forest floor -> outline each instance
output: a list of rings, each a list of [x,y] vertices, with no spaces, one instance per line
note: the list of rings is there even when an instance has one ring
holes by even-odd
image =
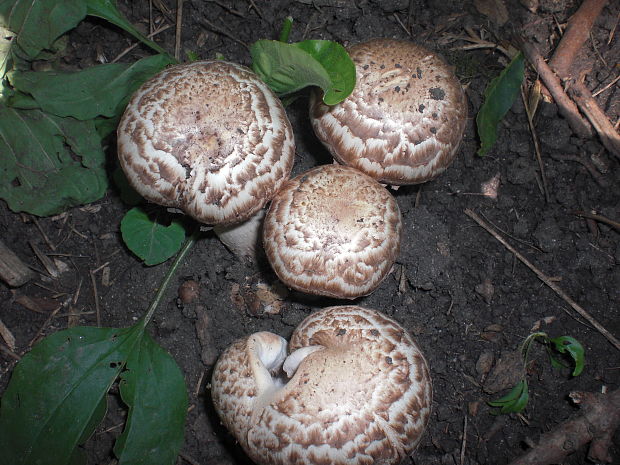
[[[394,192],[403,215],[404,233],[401,253],[391,274],[374,293],[353,303],[381,311],[400,322],[416,339],[429,362],[433,383],[433,409],[429,425],[417,451],[405,464],[508,464],[554,427],[579,411],[568,397],[572,391],[608,392],[620,388],[620,351],[493,236],[464,212],[471,209],[612,334],[620,335],[620,231],[608,222],[584,218],[575,212],[593,212],[607,219],[620,221],[620,163],[596,138],[578,138],[553,103],[541,103],[534,118],[545,173],[540,170],[524,104],[519,97],[499,128],[499,139],[487,156],[479,157],[475,120],[487,85],[506,65],[508,60],[497,48],[473,47],[472,34],[482,41],[505,45],[509,30],[516,30],[549,57],[560,39],[562,29],[580,1],[542,1],[534,13],[518,2],[511,2],[508,21],[500,27],[497,16],[481,14],[473,5],[493,2],[418,0],[209,1],[185,0],[183,9],[181,49],[208,60],[220,52],[227,60],[250,64],[248,45],[261,38],[275,38],[286,15],[295,19],[290,41],[314,38],[334,40],[346,45],[377,37],[410,39],[442,54],[454,67],[469,99],[469,117],[459,155],[446,173],[424,185],[404,187]],[[62,271],[54,279],[42,271],[29,283],[14,290],[0,283],[0,319],[17,340],[15,350],[0,350],[0,393],[5,389],[16,361],[38,338],[73,325],[129,326],[143,315],[168,266],[145,267],[123,244],[118,226],[127,208],[113,189],[101,200],[54,217],[40,218],[12,212],[0,202],[0,237],[32,268],[44,270],[31,247],[32,243]],[[153,337],[172,355],[184,373],[191,401],[180,464],[241,464],[249,462],[220,424],[210,402],[209,382],[215,358],[236,339],[257,331],[270,331],[287,338],[304,317],[320,307],[349,303],[330,299],[312,299],[281,289],[266,263],[251,265],[235,257],[210,233],[197,242],[151,326]],[[520,415],[493,415],[487,402],[504,394],[518,379],[520,369],[513,356],[526,336],[536,330],[575,337],[585,348],[586,366],[581,376],[570,377],[570,370],[553,370],[543,347],[535,345],[527,369],[531,400]],[[610,2],[596,21],[582,50],[590,69],[585,84],[594,92],[604,88],[620,74],[620,2]],[[135,42],[132,38],[103,22],[91,18],[71,32],[64,59],[68,67],[81,68],[112,59]],[[145,32],[170,25],[153,38],[171,53],[175,48],[176,0],[139,1],[119,1],[119,8]],[[294,175],[332,159],[313,134],[308,118],[306,96],[286,108],[297,138]],[[90,464],[113,464],[111,445],[120,432],[125,411],[116,391],[111,391],[109,414],[87,445]],[[613,125],[620,119],[620,88],[617,81],[595,97]],[[279,289],[277,313],[265,313],[260,289]],[[175,290],[188,280],[196,284],[199,295],[181,300]],[[582,447],[562,463],[584,464],[588,448]],[[120,60],[129,62],[151,53],[137,46]],[[620,461],[620,437],[616,431],[610,453]],[[115,163],[115,140],[109,140],[110,167]],[[536,73],[527,68],[528,84],[536,81]],[[493,181],[498,182],[496,191],[484,190]],[[24,295],[36,304],[24,306]],[[52,315],[62,302],[71,303]]]

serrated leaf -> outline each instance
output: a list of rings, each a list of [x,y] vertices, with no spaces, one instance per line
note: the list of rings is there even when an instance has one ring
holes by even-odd
[[[178,222],[174,221],[168,226],[159,223],[155,220],[150,219],[148,214],[140,208],[136,207],[127,212],[121,222],[121,231],[123,239],[128,248],[145,262],[146,265],[155,265],[163,262],[178,252],[185,237],[185,231],[182,225]]]
[[[59,116],[70,116],[80,120],[87,120],[99,116],[114,117],[122,113],[127,101],[133,92],[147,79],[175,61],[166,55],[154,55],[142,59],[132,64],[111,63],[94,66],[77,72],[49,71],[44,72],[24,71],[16,71],[9,73],[9,80],[16,90],[31,95],[43,111]],[[10,105],[18,107],[20,102],[10,101]]]
[[[487,403],[491,406],[500,408],[499,412],[500,414],[515,413],[521,412],[525,407],[529,399],[528,385],[526,380],[522,380],[514,386],[508,394],[496,400]]]
[[[355,85],[355,66],[345,49],[335,42],[322,40],[310,40],[292,44],[269,40],[260,40],[251,45],[250,51],[253,62],[253,69],[263,81],[267,83],[273,91],[280,95],[290,94],[308,86],[317,86],[323,89],[324,93],[323,100],[327,105],[333,105],[345,99],[352,91]]]
[[[524,57],[520,52],[500,74],[500,75],[492,80],[485,91],[484,102],[477,115],[476,119],[479,137],[481,142],[481,146],[478,152],[479,157],[485,155],[491,148],[494,144],[497,138],[497,126],[507,112],[512,106],[516,98],[519,94],[521,85],[524,78]]]
[[[17,212],[24,211],[41,216],[57,214],[72,206],[93,202],[104,196],[108,183],[105,167],[105,155],[101,146],[101,141],[92,121],[79,121],[72,118],[62,118],[47,114],[38,110],[18,110],[0,105],[0,151],[3,155],[0,159],[0,198],[4,199],[12,210]]]
[[[116,2],[112,0],[83,0],[81,1],[87,5],[87,15],[96,16],[102,18],[119,27],[159,53],[164,54],[168,54],[165,50],[154,42],[148,39],[135,28],[118,10],[116,6]]]
[[[555,338],[549,340],[555,350],[561,353],[568,353],[572,358],[575,364],[572,374],[574,376],[578,376],[583,370],[585,363],[585,351],[582,345],[574,338],[570,336],[563,336]]]
[[[76,26],[87,14],[86,3],[82,0],[48,0],[44,1],[26,0],[0,0],[0,24],[16,34],[15,43],[24,54],[30,59],[35,59],[41,51],[51,48],[55,40],[63,34]]]
[[[121,465],[147,464],[170,465],[174,464],[183,441],[184,426],[188,402],[184,378],[178,366],[168,353],[153,341],[149,334],[145,333],[138,348],[133,351],[127,362],[126,370],[121,373],[120,391],[122,399],[130,407],[124,431],[115,444],[114,451]]]
[[[17,365],[2,399],[0,411],[0,448],[4,462],[13,465],[65,465],[76,459],[75,450],[82,439],[92,434],[93,422],[101,410],[101,401],[118,375],[143,334],[144,326],[140,324],[124,329],[109,328],[77,327],[55,333],[47,337],[33,348]]]

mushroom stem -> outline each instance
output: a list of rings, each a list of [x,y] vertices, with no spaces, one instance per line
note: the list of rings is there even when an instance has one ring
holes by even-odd
[[[294,374],[302,361],[309,355],[319,350],[324,349],[324,346],[318,345],[313,346],[308,346],[300,348],[291,353],[286,359],[282,365],[282,369],[286,374],[288,378],[291,378]]]
[[[267,210],[263,208],[247,220],[243,222],[229,225],[214,225],[213,230],[223,244],[237,257],[244,257],[255,263],[258,262],[262,254],[262,231],[263,221]]]

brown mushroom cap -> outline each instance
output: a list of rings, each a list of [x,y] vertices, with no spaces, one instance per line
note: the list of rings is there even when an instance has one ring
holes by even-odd
[[[264,221],[263,232],[263,242],[265,251],[272,267],[282,282],[292,288],[303,292],[340,298],[354,298],[371,293],[380,283],[391,269],[399,250],[402,225],[400,211],[394,197],[374,179],[352,168],[339,165],[325,165],[313,169],[286,182],[274,198]]]
[[[413,452],[420,440],[430,415],[432,392],[429,370],[420,349],[399,323],[376,311],[354,306],[326,308],[311,315],[298,326],[291,337],[289,358],[304,352],[294,374],[286,384],[278,381],[282,364],[286,364],[282,351],[283,339],[278,347],[277,335],[269,333],[258,333],[235,343],[224,352],[215,366],[212,382],[212,394],[215,408],[226,427],[231,431],[252,460],[261,465],[336,465],[397,464]]]
[[[168,68],[147,81],[132,97],[119,124],[118,133],[118,153],[121,165],[131,185],[146,199],[161,205],[178,208],[199,221],[209,224],[229,224],[243,221],[262,208],[290,175],[294,156],[294,143],[292,130],[284,109],[277,97],[251,70],[239,65],[222,61],[201,61]]]
[[[372,176],[381,182],[392,185],[418,184],[433,179],[447,168],[455,157],[464,131],[467,114],[466,98],[460,83],[444,60],[426,48],[407,41],[388,39],[374,39],[348,48],[349,53],[356,65],[357,83],[353,93],[341,103],[333,106],[325,105],[316,91],[311,102],[310,115],[315,132],[337,161],[356,168]]]

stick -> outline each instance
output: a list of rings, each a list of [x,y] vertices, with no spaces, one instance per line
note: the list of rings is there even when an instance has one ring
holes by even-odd
[[[564,90],[560,79],[545,61],[543,57],[536,47],[536,46],[526,41],[521,40],[521,49],[527,59],[534,67],[558,106],[559,112],[564,116],[575,133],[584,138],[590,138],[593,134],[589,123],[581,116],[577,107]]]
[[[558,286],[554,282],[531,263],[500,236],[475,213],[467,208],[464,212],[510,251],[523,263],[538,276],[539,279],[548,286],[593,326],[620,351],[620,341],[608,331],[584,309],[573,300]]]
[[[571,392],[570,397],[576,405],[581,404],[581,414],[558,425],[553,430],[542,435],[537,445],[511,463],[510,465],[542,465],[562,463],[567,455],[575,452],[589,442],[588,459],[596,463],[612,463],[613,460],[608,450],[612,445],[612,440],[614,433],[620,422],[620,388],[608,394],[581,392]]]
[[[569,93],[578,106],[588,119],[599,135],[603,144],[609,152],[620,158],[620,136],[616,131],[609,119],[599,106],[589,90],[581,80],[574,80],[570,79],[571,84],[569,89]]]
[[[549,63],[550,67],[556,72],[559,77],[563,79],[569,77],[571,73],[571,67],[576,57],[582,46],[588,38],[592,27],[596,19],[606,4],[608,0],[584,0],[579,8],[569,20],[561,40],[555,50],[552,58]]]
[[[174,55],[176,60],[180,61],[181,40],[182,32],[182,26],[183,4],[183,0],[177,0],[177,7],[175,41],[175,50]]]
[[[0,240],[0,279],[4,280],[10,287],[18,287],[24,284],[34,277],[34,273],[28,267],[19,257]]]

